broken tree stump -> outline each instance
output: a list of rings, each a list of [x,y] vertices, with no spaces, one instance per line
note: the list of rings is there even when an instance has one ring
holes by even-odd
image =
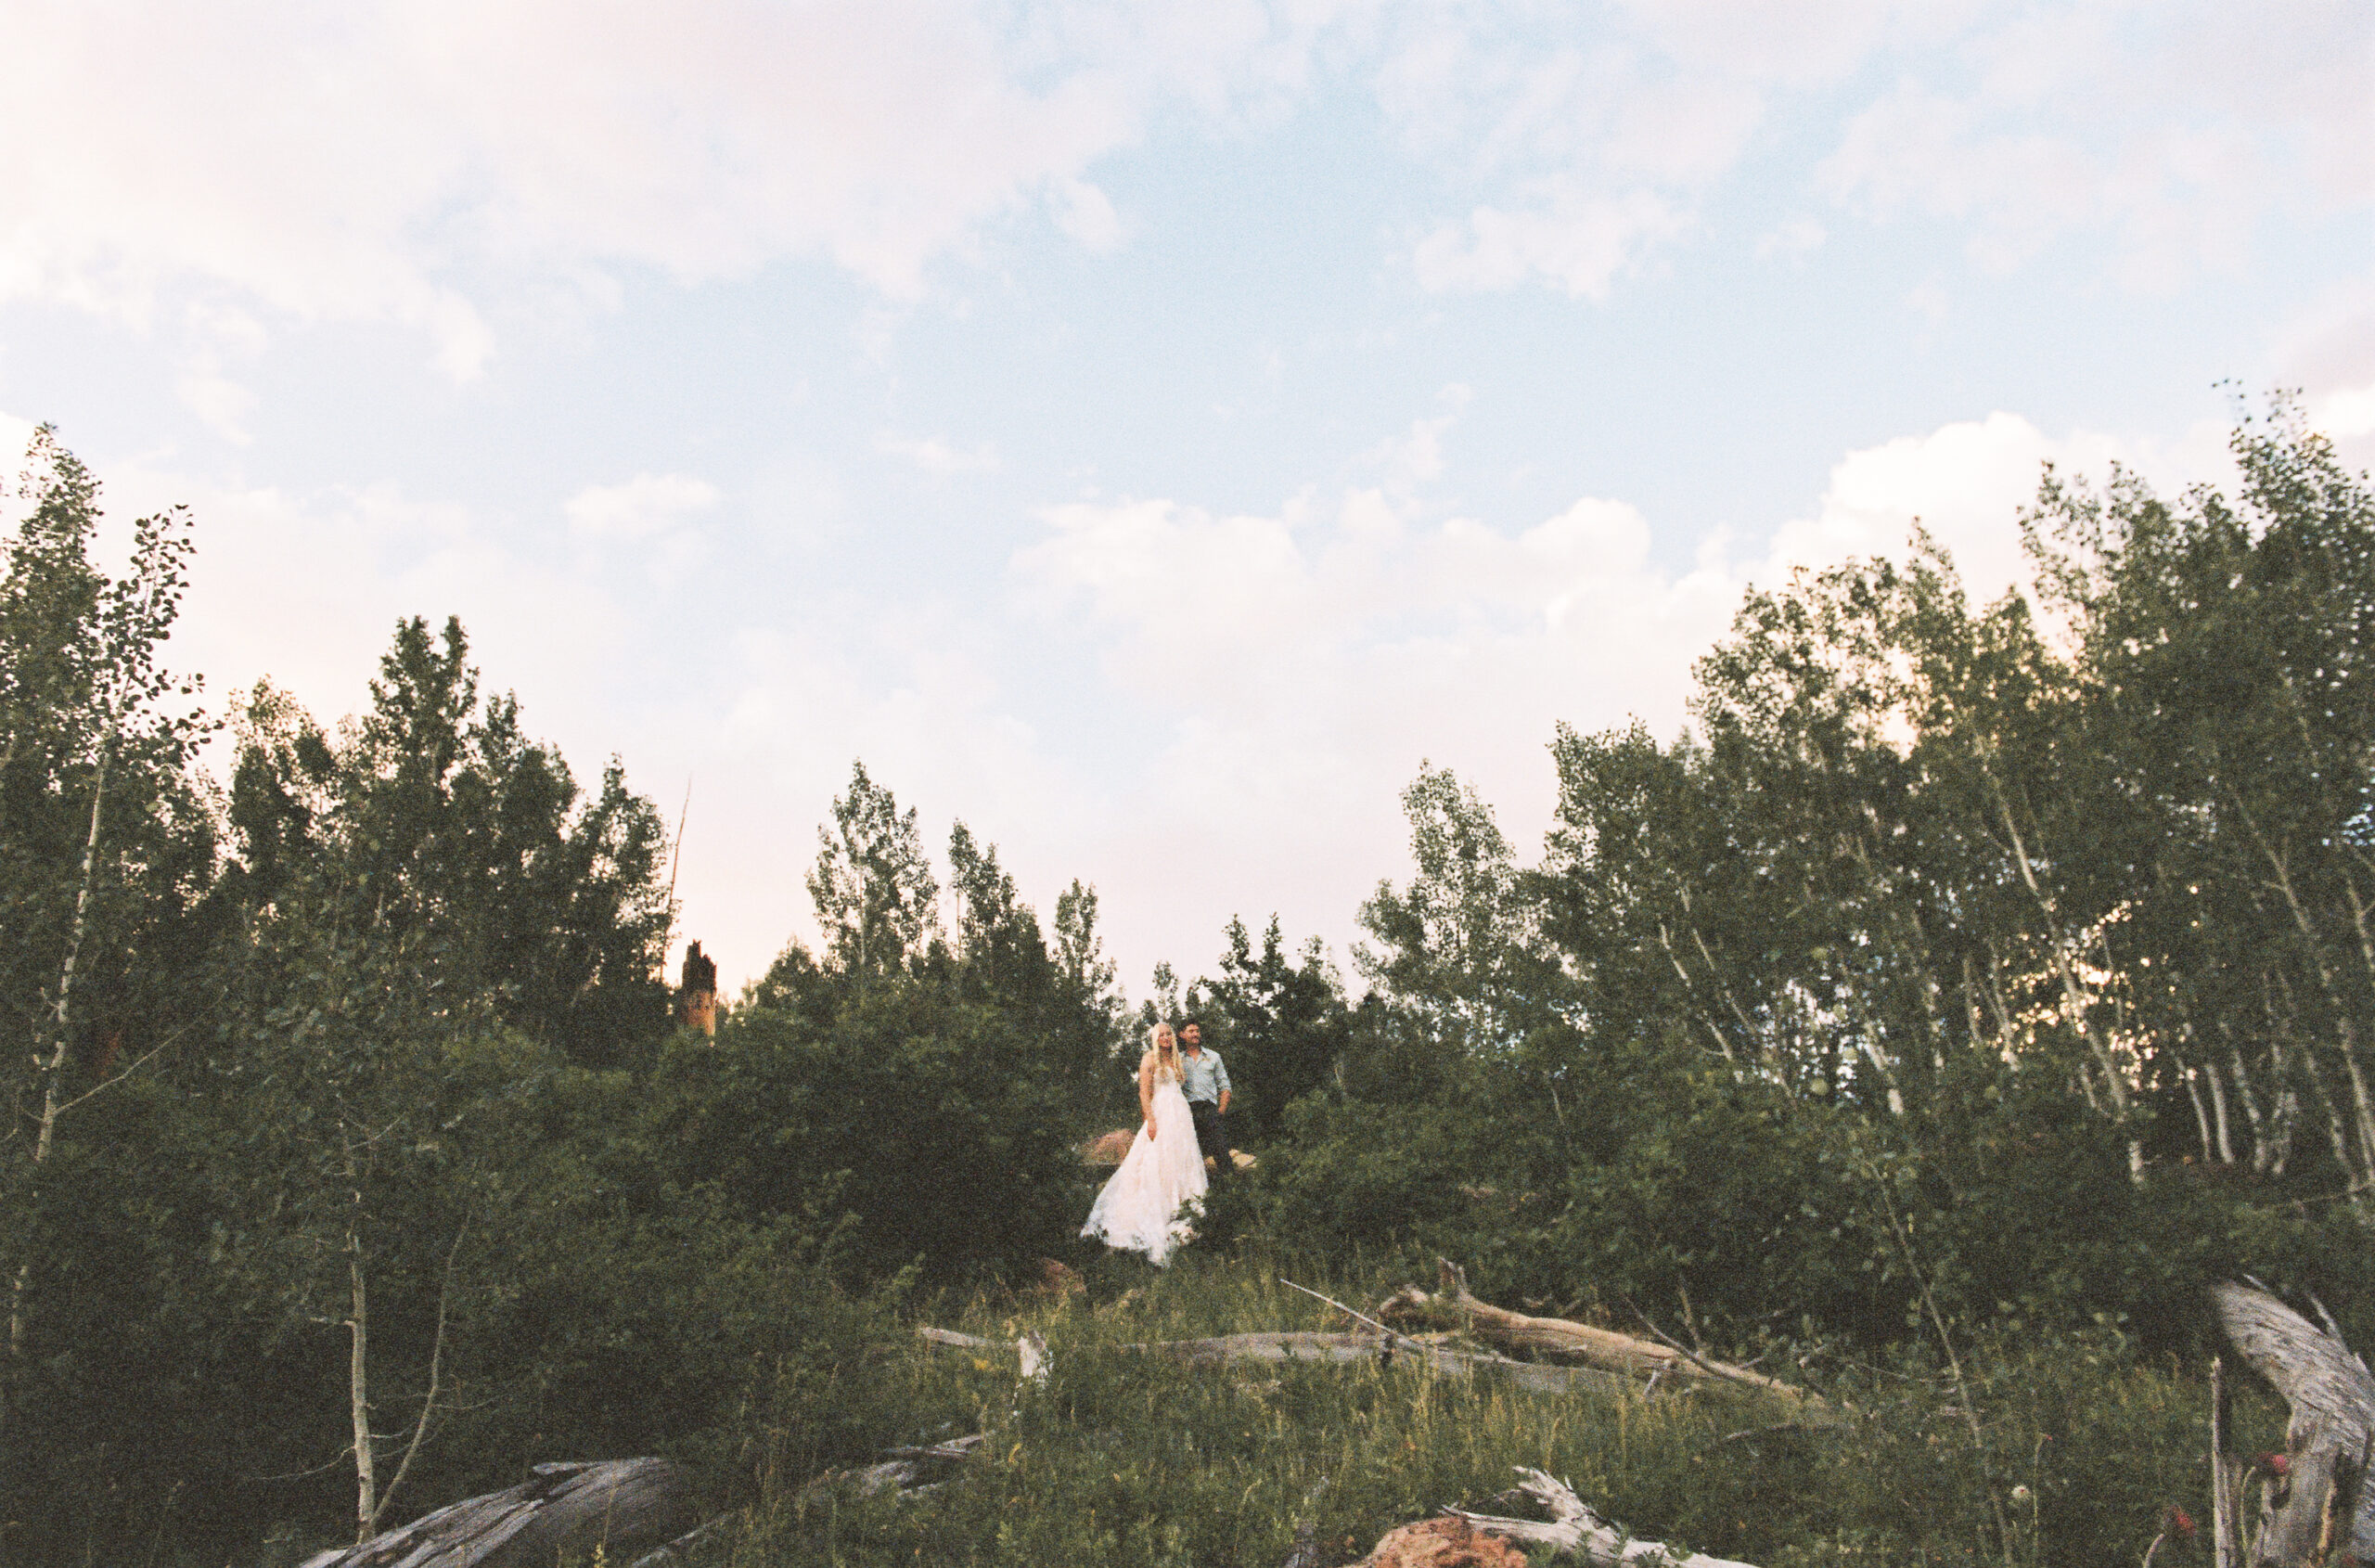
[[[1527,1568],[1528,1559],[1522,1551],[1458,1515],[1446,1515],[1398,1527],[1383,1536],[1356,1568]]]
[[[1598,1568],[1752,1568],[1747,1564],[1697,1553],[1682,1554],[1660,1543],[1637,1539],[1599,1517],[1565,1484],[1541,1470],[1519,1468],[1520,1489],[1553,1513],[1551,1522],[1537,1522],[1447,1510],[1446,1513],[1486,1534],[1550,1549]]]
[[[2209,1291],[2221,1327],[2246,1362],[2278,1390],[2291,1410],[2282,1469],[2263,1480],[2258,1526],[2244,1560],[2253,1568],[2292,1568],[2299,1563],[2339,1563],[2346,1557],[2375,1562],[2375,1489],[2363,1484],[2375,1438],[2375,1377],[2330,1323],[2322,1330],[2264,1291],[2223,1281]]]
[[[534,1479],[506,1490],[464,1499],[353,1547],[316,1554],[301,1568],[541,1568],[567,1556],[590,1557],[597,1545],[610,1561],[625,1563],[682,1536],[699,1522],[690,1474],[666,1459],[647,1457],[627,1459],[545,1463],[534,1466]]]

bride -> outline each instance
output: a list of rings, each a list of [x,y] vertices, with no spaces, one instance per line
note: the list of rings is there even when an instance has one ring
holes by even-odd
[[[1173,1028],[1168,1022],[1157,1025],[1138,1070],[1138,1092],[1144,1121],[1123,1161],[1096,1200],[1081,1235],[1101,1239],[1110,1247],[1144,1252],[1156,1266],[1164,1266],[1174,1249],[1191,1236],[1191,1219],[1207,1188],[1207,1177],[1189,1108],[1181,1086],[1183,1074]]]

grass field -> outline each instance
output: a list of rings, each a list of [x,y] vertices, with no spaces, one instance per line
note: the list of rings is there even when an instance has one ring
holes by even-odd
[[[777,1463],[724,1562],[757,1564],[1127,1564],[1156,1568],[1278,1568],[1292,1547],[1298,1516],[1310,1519],[1332,1562],[1356,1561],[1388,1529],[1452,1504],[1492,1509],[1519,1465],[1544,1468],[1636,1535],[1772,1568],[1837,1562],[2087,1564],[2138,1561],[2174,1506],[2206,1525],[2206,1392],[2199,1369],[2145,1365],[2115,1330],[2029,1338],[2004,1327],[1958,1345],[1971,1415],[1922,1353],[1871,1365],[1821,1347],[1776,1347],[1765,1367],[1815,1382],[1853,1413],[1832,1426],[1797,1427],[1787,1406],[1713,1394],[1548,1397],[1411,1364],[1183,1366],[1125,1348],[1135,1343],[1266,1329],[1344,1329],[1339,1313],[1277,1282],[1283,1274],[1355,1305],[1376,1302],[1399,1278],[1314,1278],[1285,1259],[1190,1253],[1162,1273],[1118,1255],[1092,1266],[1085,1291],[937,1303],[924,1318],[1002,1342],[1035,1329],[1053,1354],[1046,1382],[1019,1386],[1014,1356],[904,1343],[884,1349],[861,1381],[891,1442],[922,1443],[981,1431],[982,1457],[922,1495],[862,1497],[806,1473],[794,1401],[772,1425]],[[2246,1446],[2278,1446],[2282,1416],[2272,1396],[2252,1389],[2238,1410]],[[2206,1538],[2163,1549],[2162,1564],[2203,1555]]]

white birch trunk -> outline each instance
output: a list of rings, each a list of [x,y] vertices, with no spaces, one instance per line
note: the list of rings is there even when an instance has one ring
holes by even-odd
[[[37,1173],[51,1155],[61,1102],[59,1088],[70,1048],[72,990],[95,880],[104,795],[112,733],[102,746],[94,784],[89,825],[82,858],[78,890],[50,1020],[51,1048],[43,1065],[44,1104],[32,1161]],[[22,1356],[25,1337],[24,1299],[30,1285],[31,1256],[20,1261],[11,1284],[7,1335],[10,1358]]]

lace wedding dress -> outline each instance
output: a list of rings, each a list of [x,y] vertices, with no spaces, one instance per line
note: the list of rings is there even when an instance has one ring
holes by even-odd
[[[1166,1264],[1173,1251],[1192,1235],[1191,1219],[1207,1188],[1207,1177],[1188,1106],[1178,1083],[1158,1077],[1152,1098],[1154,1138],[1142,1125],[1123,1163],[1098,1194],[1081,1235],[1101,1239],[1110,1247],[1143,1252],[1158,1267]]]

